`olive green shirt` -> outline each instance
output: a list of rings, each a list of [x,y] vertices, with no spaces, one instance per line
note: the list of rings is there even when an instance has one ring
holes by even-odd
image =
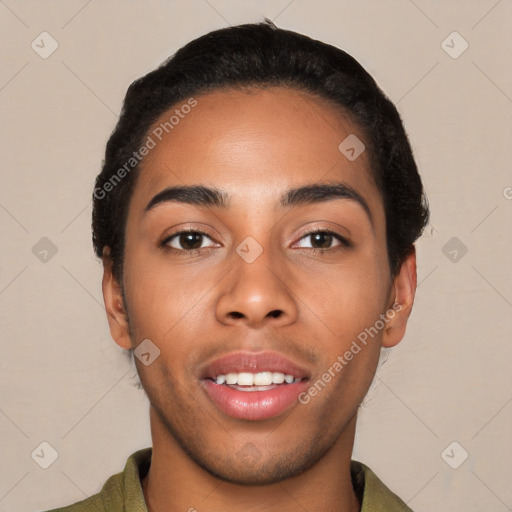
[[[128,458],[123,472],[113,475],[108,479],[99,493],[67,507],[57,509],[47,512],[148,512],[141,485],[141,479],[147,474],[151,461],[152,448],[145,448],[134,453]],[[362,502],[361,512],[412,512],[408,506],[385,486],[372,470],[360,462],[351,461],[351,470],[354,487]]]

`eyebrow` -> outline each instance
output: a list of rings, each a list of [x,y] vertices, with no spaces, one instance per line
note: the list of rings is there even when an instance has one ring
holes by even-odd
[[[147,205],[145,209],[146,212],[163,203],[172,201],[184,203],[202,207],[214,207],[224,209],[228,209],[229,199],[228,194],[224,191],[215,187],[206,187],[202,185],[195,185],[191,186],[172,186],[165,189],[153,197]]]
[[[332,200],[341,199],[346,199],[354,201],[361,206],[367,215],[373,228],[373,218],[367,202],[357,191],[347,184],[338,182],[334,183],[318,183],[304,186],[286,191],[281,198],[281,206],[286,207],[290,207],[320,203]]]
[[[355,201],[363,208],[373,227],[373,218],[367,202],[357,191],[347,184],[339,182],[332,183],[314,183],[285,191],[280,198],[280,206],[284,208],[314,204],[339,199],[345,199]],[[184,186],[172,186],[165,189],[154,196],[147,205],[145,209],[146,212],[163,203],[172,202],[179,202],[201,207],[212,207],[222,209],[228,209],[230,196],[226,191],[215,187],[208,187],[201,185],[186,185]]]

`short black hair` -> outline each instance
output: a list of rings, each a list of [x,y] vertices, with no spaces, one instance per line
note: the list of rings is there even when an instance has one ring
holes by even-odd
[[[397,109],[362,66],[343,50],[295,32],[278,28],[270,20],[260,23],[239,25],[210,32],[188,43],[156,69],[133,82],[128,89],[118,123],[108,141],[102,169],[96,179],[93,201],[92,227],[94,248],[98,257],[102,257],[104,247],[109,246],[115,277],[121,282],[122,276],[126,222],[129,205],[140,165],[137,150],[142,147],[150,129],[160,116],[178,103],[199,94],[222,89],[243,89],[249,87],[284,86],[307,92],[328,100],[358,125],[363,130],[373,178],[382,196],[385,212],[388,257],[391,275],[396,275],[404,258],[414,249],[413,244],[428,223],[429,209],[410,144]]]

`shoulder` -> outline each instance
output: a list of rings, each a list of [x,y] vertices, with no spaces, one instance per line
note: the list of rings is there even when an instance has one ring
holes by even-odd
[[[145,473],[150,464],[152,448],[145,448],[134,453],[128,458],[125,467],[123,471],[112,476],[105,482],[100,492],[74,504],[59,508],[50,510],[45,512],[147,512],[143,494],[140,482],[140,475]]]
[[[354,486],[359,493],[361,501],[361,512],[413,512],[403,500],[402,500],[387,487],[367,465],[357,461],[351,461],[351,472]]]
[[[103,486],[100,492],[76,503],[60,508],[55,509],[46,512],[119,512],[124,511],[123,488],[123,472],[110,476]]]
[[[102,512],[107,510],[101,500],[99,492],[98,494],[92,496],[76,503],[71,505],[59,508],[46,511],[47,512]]]

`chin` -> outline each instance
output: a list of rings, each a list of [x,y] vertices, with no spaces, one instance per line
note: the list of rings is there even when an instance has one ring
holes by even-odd
[[[242,449],[228,455],[224,453],[216,453],[214,449],[206,453],[201,450],[193,450],[187,449],[188,455],[203,469],[212,476],[218,479],[235,485],[252,486],[259,486],[275,484],[303,473],[316,464],[331,447],[317,439],[299,446],[295,446],[286,453],[264,453],[264,449],[251,443],[246,443]]]
[[[232,465],[228,466],[217,463],[213,464],[208,464],[204,461],[196,461],[202,468],[215,478],[235,485],[252,486],[260,486],[274,484],[301,474],[314,464],[315,461],[308,460],[304,461],[296,461],[286,460],[279,463],[272,462],[267,464],[255,464],[249,467],[238,464],[236,468]]]

